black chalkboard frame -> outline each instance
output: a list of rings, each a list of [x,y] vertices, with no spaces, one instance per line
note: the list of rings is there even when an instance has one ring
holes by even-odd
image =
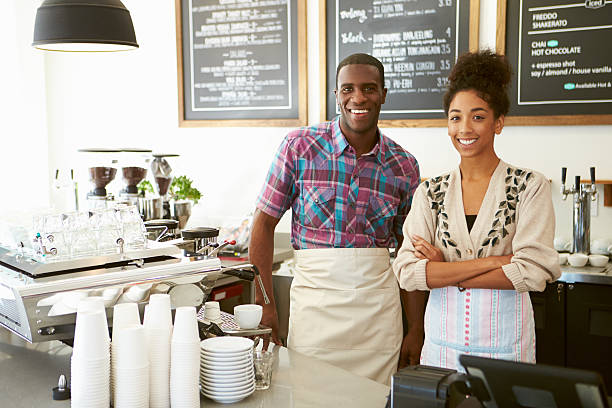
[[[320,42],[319,47],[320,71],[320,110],[319,115],[321,121],[329,120],[327,111],[328,105],[328,94],[333,91],[334,85],[327,83],[327,73],[329,68],[327,62],[328,44],[327,15],[327,9],[328,1],[334,0],[319,0],[319,36]],[[401,119],[379,120],[378,125],[382,127],[447,127],[447,121],[444,117],[439,119],[419,118],[415,119],[413,114],[410,119]],[[469,0],[469,25],[468,34],[469,49],[471,52],[478,50],[479,34],[480,0]],[[335,50],[329,50],[330,53]]]
[[[297,104],[297,115],[292,118],[283,118],[275,116],[273,111],[266,118],[223,119],[223,112],[219,111],[219,119],[186,119],[185,114],[186,110],[185,99],[188,83],[183,79],[190,68],[183,65],[184,55],[188,50],[184,48],[183,38],[188,27],[188,21],[185,21],[188,14],[183,8],[183,0],[175,0],[176,28],[177,56],[178,98],[178,105],[179,127],[298,127],[307,125],[307,50],[306,33],[306,0],[288,0],[292,3],[291,11],[297,14],[297,24],[292,26],[291,36],[297,40],[297,76],[292,77],[290,86],[298,90],[293,102]]]
[[[534,115],[512,115],[513,108],[516,104],[511,97],[510,115],[505,116],[505,125],[516,126],[548,126],[571,125],[608,125],[612,124],[612,114],[556,114],[549,109],[544,113],[539,113],[537,109],[533,109]],[[497,7],[496,52],[500,54],[506,54],[509,47],[519,47],[513,40],[518,39],[518,32],[509,32],[514,26],[518,28],[518,24],[514,24],[513,21],[509,22],[508,7],[519,7],[518,0],[497,0]],[[508,52],[509,61],[515,70],[518,70],[518,59],[512,58]],[[511,94],[515,94],[517,85],[515,77],[511,84]]]

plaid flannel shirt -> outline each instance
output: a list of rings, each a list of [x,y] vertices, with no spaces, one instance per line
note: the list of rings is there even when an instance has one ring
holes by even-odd
[[[410,208],[413,194],[420,181],[418,164],[415,158],[396,143],[378,131],[379,141],[372,151],[358,158],[340,130],[338,116],[334,120],[314,126],[301,128],[289,133],[282,143],[274,159],[256,204],[259,209],[272,217],[280,218],[288,208],[292,207],[292,246],[297,249],[354,247],[358,248],[381,247],[395,247],[397,243],[396,236],[401,236],[403,223]]]

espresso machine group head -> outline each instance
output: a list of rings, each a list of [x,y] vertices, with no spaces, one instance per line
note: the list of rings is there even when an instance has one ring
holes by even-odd
[[[580,180],[580,176],[575,176],[575,185],[568,188],[565,186],[567,171],[567,167],[562,167],[561,182],[562,182],[561,189],[562,199],[566,200],[569,194],[573,195],[573,226],[572,253],[583,253],[588,255],[590,250],[590,213],[591,201],[597,201],[597,194],[595,182],[595,167],[590,167],[591,184],[581,184]]]

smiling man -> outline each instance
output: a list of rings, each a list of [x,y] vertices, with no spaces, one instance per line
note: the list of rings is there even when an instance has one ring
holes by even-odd
[[[384,85],[384,67],[377,59],[366,54],[353,54],[338,64],[335,94],[341,115],[331,121],[293,131],[283,141],[269,171],[266,181],[258,199],[249,248],[250,260],[260,269],[268,295],[273,293],[271,276],[274,228],[286,210],[292,209],[292,244],[295,250],[295,264],[291,295],[288,347],[383,383],[389,383],[390,377],[397,369],[401,349],[403,366],[410,361],[418,364],[422,327],[411,333],[402,346],[402,321],[399,288],[390,267],[389,249],[402,243],[401,229],[410,207],[413,193],[419,183],[419,168],[414,157],[380,132],[377,126],[381,106],[385,101],[387,90]],[[265,305],[262,323],[273,328],[273,340],[278,343],[277,333],[278,323],[273,297],[269,305]],[[417,317],[423,308],[423,296],[416,293],[404,303],[412,305]],[[262,304],[261,293],[257,290],[258,303]]]

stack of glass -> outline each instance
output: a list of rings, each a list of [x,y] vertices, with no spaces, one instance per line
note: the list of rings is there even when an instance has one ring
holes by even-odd
[[[114,254],[120,252],[122,245],[124,251],[146,249],[146,230],[136,206],[131,205],[121,205],[113,208],[104,208],[77,212],[48,214],[34,217],[33,228],[34,237],[33,248],[36,257],[43,261],[66,260],[82,257]]]

